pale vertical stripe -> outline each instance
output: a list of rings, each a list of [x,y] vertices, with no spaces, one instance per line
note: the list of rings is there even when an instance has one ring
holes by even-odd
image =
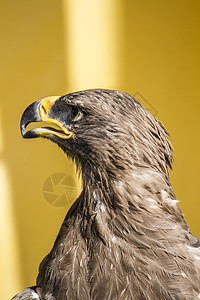
[[[70,90],[82,89],[98,87],[106,88],[116,88],[118,81],[119,49],[117,42],[117,37],[120,31],[118,19],[120,15],[120,0],[63,0],[63,13],[65,32],[66,60],[66,71]]]
[[[9,183],[9,178],[7,172],[6,163],[0,155],[0,228],[1,228],[0,235],[0,261],[1,277],[0,283],[1,299],[9,299],[21,288],[20,281],[21,275],[19,271],[19,262],[18,260],[19,256],[17,244],[16,232],[14,222],[14,215],[12,207],[12,201]],[[3,147],[2,132],[0,126],[0,154],[2,156]]]

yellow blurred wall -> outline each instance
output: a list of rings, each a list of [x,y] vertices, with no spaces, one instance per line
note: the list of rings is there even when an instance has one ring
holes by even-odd
[[[138,91],[157,111],[156,117],[162,121],[171,134],[175,150],[175,163],[171,177],[175,192],[188,223],[194,234],[200,237],[199,219],[200,203],[198,186],[200,163],[199,155],[200,107],[200,4],[199,0],[153,0],[108,0],[58,0],[10,1],[2,0],[0,12],[1,31],[0,64],[0,164],[1,180],[0,184],[1,241],[2,245],[0,283],[2,299],[8,299],[21,289],[34,284],[39,264],[42,258],[50,251],[68,207],[56,207],[45,201],[42,192],[44,182],[53,174],[64,173],[75,179],[75,169],[56,145],[43,140],[22,140],[19,130],[19,123],[22,112],[31,102],[49,95],[58,95],[75,90],[97,87],[119,89],[134,94]],[[79,179],[77,183],[77,195],[81,184]]]

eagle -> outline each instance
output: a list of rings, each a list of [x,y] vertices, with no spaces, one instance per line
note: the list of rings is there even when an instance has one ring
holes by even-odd
[[[38,299],[43,300],[84,300],[119,299],[128,300],[133,299],[137,300],[172,299],[189,300],[200,299],[200,241],[191,232],[180,209],[169,179],[169,170],[172,166],[173,159],[172,154],[173,150],[169,134],[161,122],[153,116],[132,96],[127,93],[115,90],[103,89],[93,89],[70,93],[57,97],[48,97],[33,103],[24,111],[21,121],[21,131],[23,138],[33,138],[42,137],[50,140],[57,144],[75,163],[82,177],[82,190],[80,195],[68,211],[52,249],[40,264],[36,285],[28,288],[16,295],[13,299],[18,300]],[[33,122],[40,122],[37,128],[33,128],[27,131],[27,125]],[[48,122],[48,126],[41,125],[43,121]]]

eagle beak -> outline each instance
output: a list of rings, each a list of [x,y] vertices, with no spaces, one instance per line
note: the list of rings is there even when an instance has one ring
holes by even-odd
[[[60,121],[51,117],[49,117],[49,113],[56,100],[59,99],[59,96],[51,96],[53,97],[48,97],[33,103],[29,106],[27,108],[24,112],[22,116],[20,125],[21,131],[23,138],[34,138],[43,136],[44,137],[49,137],[53,135],[63,139],[69,139],[73,134],[74,133],[66,129]],[[29,123],[38,122],[44,122],[42,121],[47,122],[52,126],[52,125],[55,127],[46,127],[34,128],[26,132],[26,127],[27,127]]]

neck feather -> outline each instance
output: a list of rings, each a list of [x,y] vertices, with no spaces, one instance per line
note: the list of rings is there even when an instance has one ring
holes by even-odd
[[[97,181],[97,176],[92,175],[87,181],[83,177],[83,189],[80,202],[81,228],[83,234],[86,238],[90,238],[94,236],[99,236],[107,244],[113,235],[117,235],[127,231],[131,231],[131,228],[140,233],[146,230],[152,230],[159,229],[161,221],[165,220],[164,225],[165,229],[168,230],[175,228],[177,221],[181,224],[185,223],[183,216],[180,210],[172,188],[170,183],[166,176],[154,171],[146,169],[139,172],[132,170],[128,173],[113,178],[103,175]]]

